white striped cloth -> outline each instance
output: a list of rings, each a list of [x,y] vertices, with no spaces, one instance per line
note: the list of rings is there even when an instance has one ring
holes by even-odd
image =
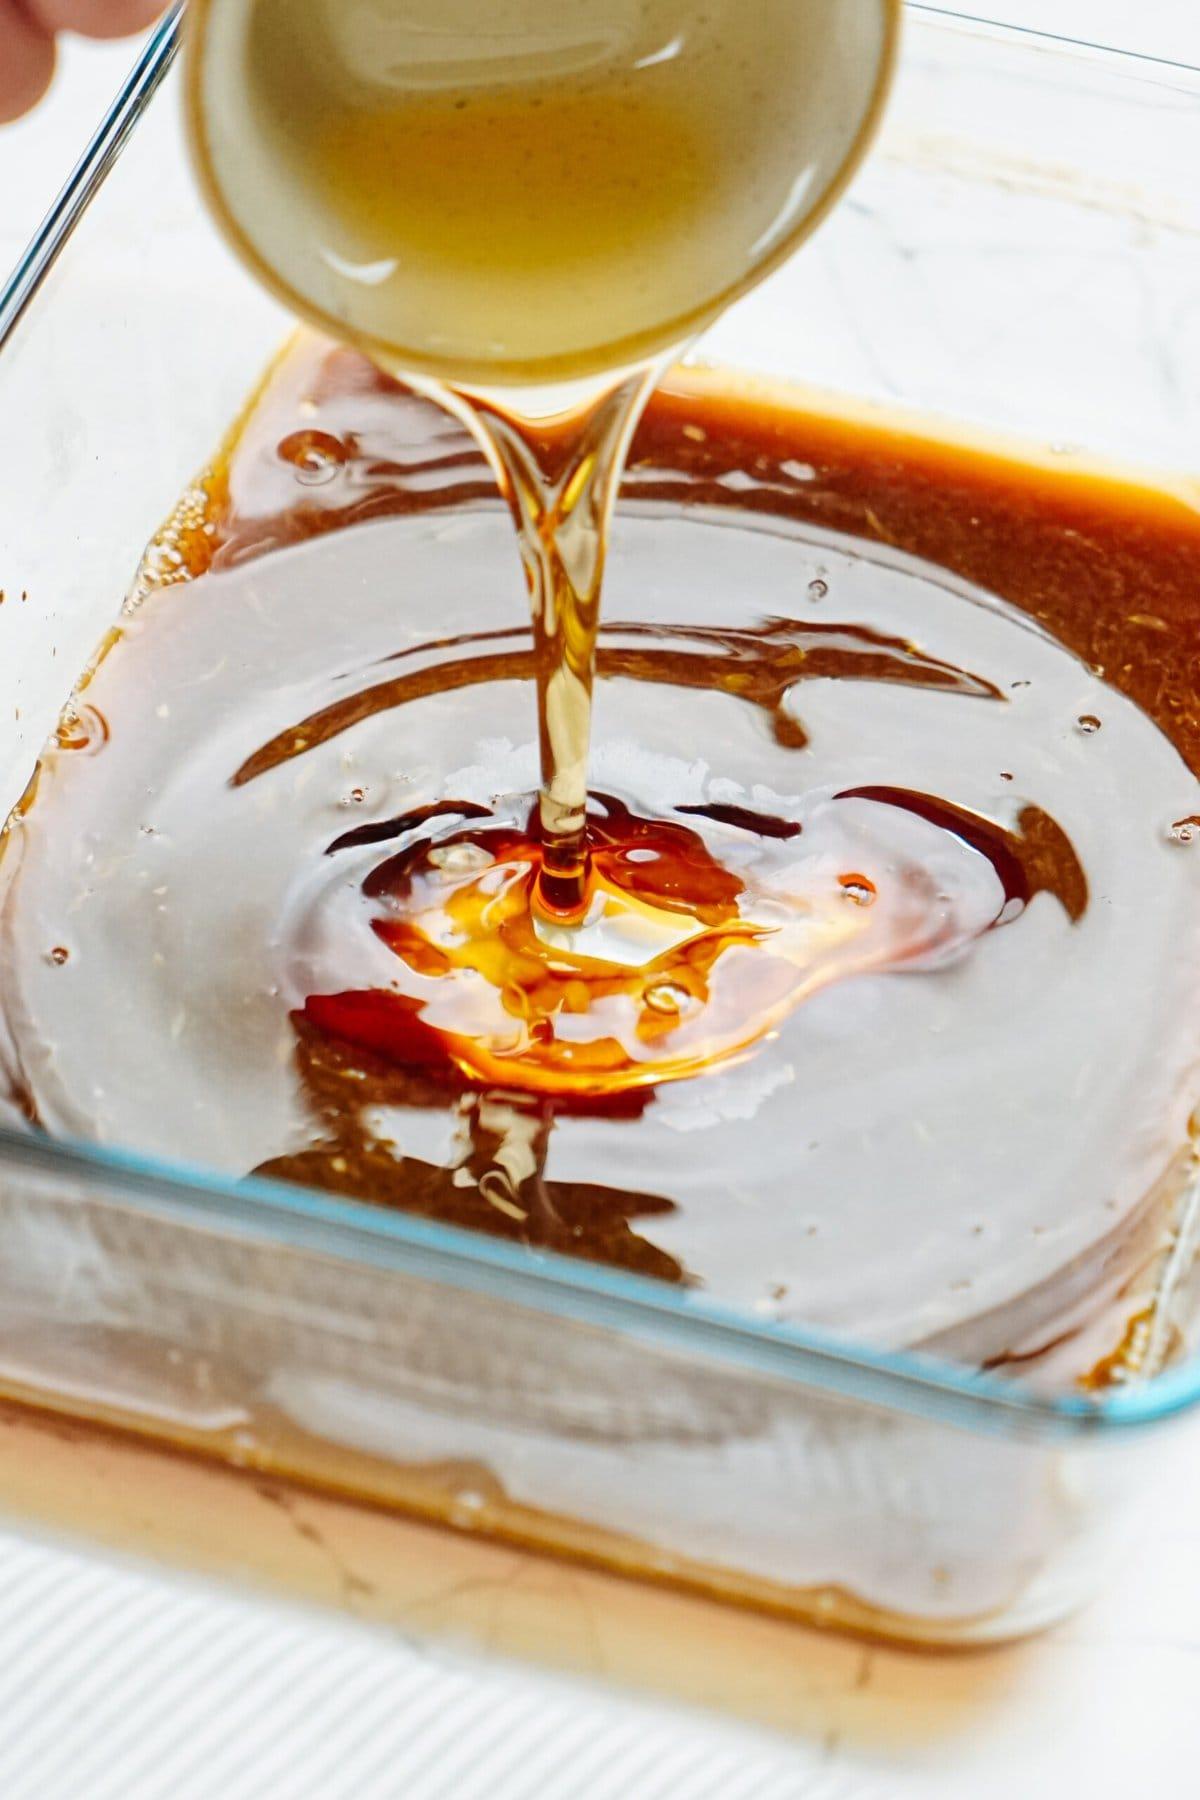
[[[822,1768],[822,1747],[790,1744],[710,1715],[664,1706],[509,1664],[491,1663],[322,1615],[69,1549],[0,1533],[0,1797],[4,1800],[305,1800],[613,1800],[871,1800],[860,1779]]]

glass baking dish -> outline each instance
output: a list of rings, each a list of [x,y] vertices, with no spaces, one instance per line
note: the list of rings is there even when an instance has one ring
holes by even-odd
[[[1128,1504],[1156,1466],[1143,1433],[1200,1401],[1193,1190],[1184,1198],[1149,1292],[1156,1367],[1106,1392],[1058,1391],[738,1315],[690,1292],[277,1184],[227,1181],[123,1152],[48,1141],[13,1123],[0,1131],[0,1402],[10,1427],[54,1417],[139,1461],[155,1447],[251,1478],[268,1497],[299,1494],[539,1552],[798,1619],[928,1644],[965,1646],[1041,1628],[1085,1596],[1134,1513]],[[913,5],[883,136],[848,196],[803,255],[725,317],[700,346],[702,359],[809,382],[910,417],[917,431],[961,430],[1134,463],[1178,493],[1191,481],[1199,404],[1200,70],[1078,46]],[[0,802],[15,804],[69,691],[126,593],[142,547],[217,445],[290,325],[229,256],[201,210],[187,169],[168,78],[179,26],[174,14],[161,25],[0,301]],[[74,1527],[98,1524],[90,1503],[9,1479],[0,1496]],[[273,1562],[229,1502],[239,1570]],[[386,1595],[387,1552],[376,1552],[372,1587]],[[454,1560],[444,1532],[423,1553]],[[161,1548],[161,1519],[141,1534]]]

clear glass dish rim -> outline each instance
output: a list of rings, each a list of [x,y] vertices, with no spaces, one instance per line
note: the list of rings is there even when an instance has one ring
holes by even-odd
[[[0,1168],[68,1182],[107,1201],[135,1199],[145,1211],[167,1221],[218,1225],[238,1235],[463,1288],[588,1326],[613,1328],[753,1374],[957,1427],[1023,1437],[1105,1439],[1165,1421],[1200,1404],[1200,1354],[1140,1384],[1102,1394],[1042,1394],[1020,1378],[1004,1379],[910,1351],[884,1352],[811,1328],[753,1319],[698,1293],[546,1251],[538,1251],[305,1188],[251,1178],[236,1182],[171,1161],[0,1128]],[[39,229],[0,290],[0,351],[14,330],[166,75],[180,43],[184,6],[176,3],[149,35],[126,79]],[[962,10],[907,0],[905,10],[915,16],[979,28],[993,34],[1200,78],[1200,69],[1185,63],[1010,25]]]

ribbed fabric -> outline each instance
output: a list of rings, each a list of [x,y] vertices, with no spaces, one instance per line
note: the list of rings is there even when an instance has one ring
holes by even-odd
[[[512,1664],[490,1663],[287,1605],[251,1599],[174,1576],[0,1533],[0,1795],[5,1800],[341,1800],[789,1800],[870,1800],[860,1783],[821,1769],[820,1749],[788,1745],[714,1717],[659,1705]]]

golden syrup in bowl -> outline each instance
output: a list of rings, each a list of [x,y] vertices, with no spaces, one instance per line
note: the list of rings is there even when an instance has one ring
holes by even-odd
[[[705,0],[596,0],[566,8],[552,0],[505,0],[481,10],[469,0],[205,0],[190,11],[189,111],[196,161],[219,220],[259,271],[281,287],[290,304],[367,348],[387,366],[461,382],[523,387],[639,364],[679,345],[788,253],[834,199],[865,146],[890,75],[898,8],[888,0]]]

